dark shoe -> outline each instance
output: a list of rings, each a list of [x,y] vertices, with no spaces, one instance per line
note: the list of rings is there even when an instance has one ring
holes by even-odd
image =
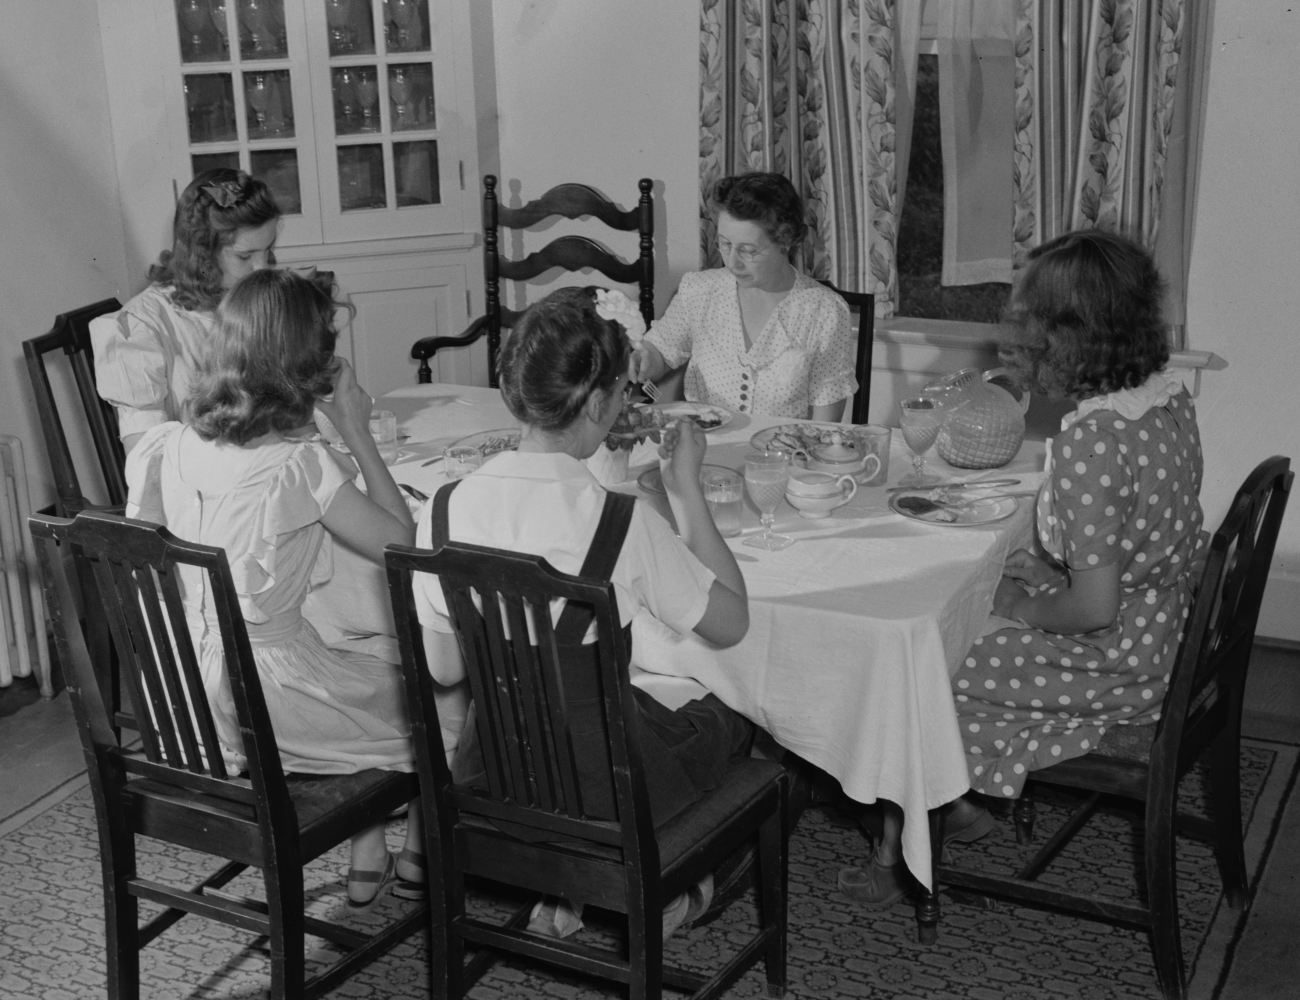
[[[385,886],[395,878],[395,861],[392,853],[386,852],[387,861],[383,872],[370,871],[350,868],[347,877],[347,900],[349,907],[356,909],[368,908],[377,900]]]
[[[428,897],[427,883],[426,864],[424,855],[403,847],[397,858],[398,863],[417,868],[420,876],[416,879],[405,879],[398,875],[391,893],[396,897],[409,900],[422,901]]]
[[[972,843],[992,832],[997,826],[997,822],[985,806],[975,806],[978,810],[974,817],[963,824],[955,827],[945,818],[943,841],[945,845],[951,842]],[[949,812],[953,811],[950,805],[942,807]]]
[[[903,862],[890,866],[879,864],[874,854],[865,869],[857,867],[842,869],[838,879],[839,888],[845,895],[871,909],[881,909],[889,906],[906,896],[912,890],[913,880]]]

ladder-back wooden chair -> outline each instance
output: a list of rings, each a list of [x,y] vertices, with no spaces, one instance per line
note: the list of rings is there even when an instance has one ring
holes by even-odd
[[[423,905],[372,934],[305,915],[303,866],[382,818],[419,794],[413,774],[372,769],[339,777],[285,775],[224,549],[183,542],[159,526],[100,512],[83,512],[74,520],[32,517],[60,661],[76,714],[97,815],[104,889],[108,997],[139,996],[139,950],[185,915],[197,914],[269,937],[272,998],[316,998],[423,926],[426,909]],[[135,705],[142,751],[119,748],[77,621],[63,560],[68,553],[103,603]],[[181,574],[191,586],[205,576],[223,647],[229,685],[242,733],[246,773],[236,771],[223,754],[182,605]],[[137,873],[136,838],[153,838],[226,860],[198,885],[171,886]],[[339,960],[308,980],[304,958],[304,935],[323,937],[346,952]],[[261,868],[266,900],[250,900],[221,889],[249,866]],[[140,899],[162,905],[165,909],[141,927],[137,919]]]
[[[85,498],[54,397],[46,365],[46,355],[61,350],[67,356],[75,381],[84,416],[96,451],[109,507],[123,508],[126,501],[126,489],[123,472],[125,456],[118,434],[117,420],[113,407],[98,397],[89,325],[94,318],[120,310],[120,304],[114,297],[57,316],[53,327],[47,334],[23,342],[23,348],[55,484],[57,498],[56,512],[67,518],[92,506]]]
[[[644,765],[627,721],[634,717],[626,647],[612,584],[558,573],[542,558],[451,542],[435,552],[390,546],[385,557],[406,678],[423,799],[432,912],[431,972],[433,997],[462,997],[489,966],[496,952],[510,953],[627,984],[633,999],[658,998],[664,985],[692,992],[696,998],[717,997],[762,956],[770,995],[781,996],[786,982],[786,832],[782,827],[788,780],[779,764],[748,757],[731,761],[723,784],[657,829],[652,826]],[[711,978],[663,967],[662,910],[665,905],[750,843],[758,847],[760,930]],[[595,613],[594,667],[603,699],[616,818],[592,819],[583,804],[554,627],[549,612],[535,615],[536,645],[506,638],[529,635],[529,608],[549,608],[555,598],[580,603]],[[487,768],[487,790],[454,785],[447,763],[411,583],[414,572],[438,573],[457,632],[475,704],[477,735]],[[628,946],[622,955],[524,932],[534,899],[500,925],[466,915],[465,877],[478,875],[547,895],[568,895],[628,916]],[[532,835],[513,837],[496,824]],[[480,950],[466,965],[466,945]]]
[[[1046,784],[1079,791],[1087,796],[1074,814],[1017,875],[997,875],[945,863],[937,867],[936,882],[1150,931],[1160,985],[1168,1000],[1184,1000],[1187,987],[1180,940],[1175,861],[1175,831],[1213,843],[1228,905],[1239,909],[1247,903],[1248,888],[1243,846],[1238,759],[1243,693],[1263,594],[1278,532],[1293,480],[1288,458],[1275,456],[1261,463],[1246,479],[1210,545],[1203,577],[1184,629],[1184,634],[1157,725],[1111,727],[1088,754],[1033,772],[1014,811],[1017,839],[1027,844],[1034,830],[1033,784]],[[1096,809],[1105,795],[1142,804],[1146,906],[1120,902],[1111,894],[1082,894],[1036,880]],[[1179,780],[1207,753],[1210,770],[1213,819],[1191,817],[1177,812]],[[932,823],[936,860],[942,843],[942,810],[934,810]]]
[[[419,384],[433,380],[429,361],[439,350],[470,345],[486,334],[490,386],[497,387],[497,359],[503,330],[509,330],[523,313],[501,305],[500,281],[527,281],[557,266],[569,272],[593,268],[614,282],[639,285],[639,307],[648,327],[654,315],[653,181],[645,177],[638,182],[640,196],[636,207],[626,212],[589,186],[574,183],[558,185],[519,209],[500,206],[496,195],[497,177],[485,175],[482,207],[484,240],[485,313],[458,336],[422,338],[411,347],[411,357],[420,362],[417,374]],[[554,217],[574,219],[591,215],[614,230],[639,232],[639,257],[631,263],[622,261],[596,241],[585,236],[565,235],[517,261],[502,255],[500,227],[522,230]]]
[[[857,336],[855,351],[855,376],[860,386],[854,396],[850,413],[852,425],[869,423],[869,411],[874,340],[874,294],[845,291],[826,281],[820,282],[841,296],[849,307],[851,316],[856,318]]]

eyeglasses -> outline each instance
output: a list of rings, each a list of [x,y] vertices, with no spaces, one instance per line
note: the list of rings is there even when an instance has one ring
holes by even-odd
[[[734,247],[729,241],[719,236],[716,241],[717,248],[724,260],[729,258],[734,248],[736,256],[744,263],[752,263],[762,256],[776,244],[769,244],[761,248],[744,245]]]

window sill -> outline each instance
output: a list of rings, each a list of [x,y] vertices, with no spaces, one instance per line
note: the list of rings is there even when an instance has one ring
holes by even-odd
[[[933,348],[960,348],[966,350],[985,350],[995,352],[1004,335],[1002,325],[995,324],[898,316],[876,321],[875,338],[878,343],[888,344],[925,346]],[[1199,374],[1202,369],[1216,369],[1222,366],[1212,352],[1184,350],[1171,353],[1168,367],[1197,372],[1197,389],[1199,389]]]

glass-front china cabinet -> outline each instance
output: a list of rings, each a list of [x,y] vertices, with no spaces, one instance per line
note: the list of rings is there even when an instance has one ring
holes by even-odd
[[[474,99],[462,13],[453,0],[125,0],[99,0],[116,143],[161,149],[153,183],[123,178],[124,154],[118,155],[124,210],[129,216],[137,199],[155,197],[164,170],[171,181],[162,193],[170,200],[196,173],[214,166],[240,167],[269,184],[285,214],[277,252],[282,262],[331,268],[358,310],[347,340],[360,376],[376,394],[415,380],[405,352],[421,335],[457,333],[468,319],[470,276],[479,273],[473,248],[478,180],[472,128]],[[478,381],[468,352],[450,352],[441,374],[446,381]],[[153,30],[130,32],[132,18],[122,7],[150,15]],[[149,115],[152,88],[161,90],[160,118]],[[157,207],[138,206],[142,215],[154,217]]]

